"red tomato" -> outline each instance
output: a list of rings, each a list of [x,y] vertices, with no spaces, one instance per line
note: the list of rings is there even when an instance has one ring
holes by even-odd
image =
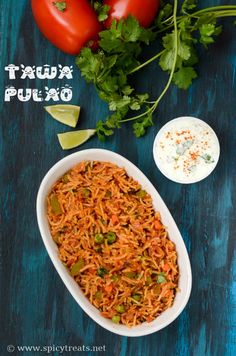
[[[109,16],[105,24],[106,27],[110,27],[113,19],[119,19],[128,17],[129,15],[133,15],[139,22],[141,26],[145,27],[149,27],[155,18],[160,4],[160,0],[105,0],[103,4],[110,6]]]
[[[85,46],[88,41],[97,40],[101,27],[100,23],[99,23],[95,12],[88,1],[89,0],[66,0],[66,9],[62,12],[54,5],[63,1],[41,0],[31,0],[32,9],[35,20],[40,30],[51,43],[64,52],[75,55],[79,53],[82,47]]]

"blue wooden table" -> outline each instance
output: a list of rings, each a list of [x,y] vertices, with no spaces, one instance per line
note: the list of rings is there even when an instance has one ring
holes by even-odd
[[[230,19],[224,22],[224,30],[218,41],[207,52],[201,51],[198,69],[199,77],[188,91],[181,91],[172,86],[162,102],[155,117],[155,124],[144,138],[135,139],[129,126],[125,126],[103,144],[94,138],[83,145],[81,149],[96,147],[117,151],[136,164],[149,178],[162,196],[178,224],[189,252],[193,275],[193,288],[189,303],[181,315],[168,327],[152,335],[134,339],[116,336],[97,325],[79,307],[66,289],[53,267],[41,240],[36,221],[35,204],[38,187],[44,175],[51,166],[69,153],[62,151],[57,141],[56,133],[66,131],[66,127],[49,118],[43,108],[44,102],[22,102],[15,98],[9,102],[4,102],[4,93],[6,85],[18,88],[36,88],[44,91],[45,86],[57,88],[67,84],[73,86],[73,98],[71,103],[82,105],[80,128],[94,127],[96,120],[105,118],[107,111],[106,105],[98,98],[94,89],[83,81],[74,64],[74,58],[64,54],[52,46],[41,36],[32,19],[30,2],[26,0],[1,0],[0,67],[0,84],[1,136],[0,141],[1,163],[1,242],[0,259],[1,281],[1,309],[0,313],[1,355],[8,355],[6,345],[46,346],[61,345],[79,346],[105,345],[107,355],[137,356],[162,355],[227,356],[236,354],[236,261],[235,256],[236,204],[236,30]],[[169,120],[182,115],[192,115],[203,119],[211,125],[219,136],[221,148],[221,156],[217,168],[211,176],[198,184],[188,185],[176,184],[166,179],[157,169],[152,158],[152,146],[155,135],[159,128]],[[4,67],[12,63],[16,65],[32,66],[49,65],[70,65],[74,67],[73,80],[47,80],[15,78],[11,81]],[[167,78],[154,63],[138,75],[137,87],[147,90],[155,97],[163,86]],[[224,4],[219,0],[198,1],[203,6]],[[65,351],[63,355],[91,355],[96,353],[85,351],[80,353]],[[27,350],[13,354],[34,355],[47,353]],[[234,0],[227,0],[227,4],[235,4]],[[60,355],[55,350],[52,355]]]

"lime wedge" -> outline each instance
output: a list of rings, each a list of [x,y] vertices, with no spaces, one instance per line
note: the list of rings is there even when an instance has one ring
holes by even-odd
[[[95,134],[96,130],[92,129],[87,129],[85,130],[81,130],[68,132],[56,135],[58,136],[58,138],[59,142],[63,150],[64,149],[65,150],[74,148],[82,144],[88,140],[89,138]]]
[[[46,106],[44,107],[47,112],[55,119],[60,122],[72,127],[76,127],[78,120],[80,112],[80,106],[72,105],[66,105],[60,104],[58,105]]]

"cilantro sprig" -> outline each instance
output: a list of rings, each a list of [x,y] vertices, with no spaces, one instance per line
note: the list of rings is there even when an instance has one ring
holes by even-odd
[[[76,60],[77,65],[86,81],[94,84],[98,92],[100,98],[108,103],[111,114],[103,124],[100,120],[97,124],[97,131],[99,138],[103,140],[107,136],[112,134],[115,128],[119,128],[123,120],[129,112],[141,110],[143,106],[150,106],[148,100],[150,95],[136,93],[134,88],[128,82],[128,76],[139,63],[138,58],[142,50],[141,44],[149,44],[155,37],[152,31],[142,28],[134,17],[129,17],[125,20],[117,21],[113,22],[111,28],[100,33],[100,50],[95,54],[90,48],[84,48]],[[153,124],[149,114],[145,119],[145,128]],[[139,130],[137,127],[138,121],[134,129],[136,136],[141,136],[143,129]]]
[[[149,127],[153,125],[153,114],[172,83],[181,89],[188,89],[197,75],[195,66],[198,62],[197,50],[200,44],[206,48],[213,43],[222,31],[222,26],[217,24],[219,18],[236,16],[236,5],[230,5],[216,6],[197,10],[197,0],[184,0],[178,8],[178,0],[171,2],[164,2],[153,27],[147,30],[141,27],[136,19],[132,17],[117,22],[113,21],[111,28],[100,32],[100,50],[95,54],[90,48],[84,48],[76,60],[77,65],[86,81],[95,85],[100,98],[108,103],[110,114],[105,121],[98,120],[96,128],[98,137],[102,140],[113,134],[115,129],[120,128],[125,122],[133,122],[133,130],[136,137],[140,137],[144,135]],[[147,93],[137,93],[134,87],[130,84],[129,77],[151,63],[157,60],[162,71],[167,72],[169,76],[165,86],[157,98],[151,101]],[[155,38],[162,36],[162,49],[143,63],[139,63],[139,56],[142,51],[143,45],[149,45]],[[100,21],[106,20],[109,9],[98,1],[92,2]]]

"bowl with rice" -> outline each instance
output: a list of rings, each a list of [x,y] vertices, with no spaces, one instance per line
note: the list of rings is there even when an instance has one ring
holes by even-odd
[[[98,324],[110,331],[123,336],[142,336],[158,331],[174,321],[187,304],[190,295],[192,282],[190,262],[184,242],[171,214],[155,188],[144,174],[132,163],[117,153],[100,149],[88,149],[70,155],[55,164],[45,176],[40,186],[37,198],[37,218],[40,232],[47,251],[58,273],[69,291],[84,311]]]

